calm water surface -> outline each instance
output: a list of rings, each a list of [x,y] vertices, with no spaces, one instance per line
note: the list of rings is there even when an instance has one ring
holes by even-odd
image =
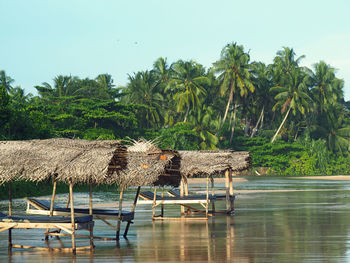
[[[151,222],[151,207],[147,205],[138,206],[135,223],[131,227],[127,240],[123,239],[117,244],[113,241],[95,241],[96,249],[94,253],[80,252],[74,257],[69,253],[52,253],[14,249],[12,255],[7,254],[7,232],[0,232],[0,262],[99,262],[290,262],[350,262],[350,181],[301,180],[293,178],[257,178],[249,177],[246,182],[234,183],[238,194],[236,201],[236,214],[232,216],[218,216],[211,218],[207,222],[203,220],[193,221],[175,221]],[[42,230],[13,230],[14,243],[26,245],[45,246]],[[97,206],[118,200],[118,193],[94,193],[94,202]],[[95,221],[94,235],[113,237],[114,233],[100,221]],[[25,211],[25,201],[19,199],[14,201],[14,214],[19,215]],[[54,238],[49,241],[49,246],[71,246],[70,238],[62,238],[61,243]],[[179,206],[165,206],[165,216],[179,216]],[[76,205],[86,205],[88,195],[84,193],[76,193],[75,198]],[[131,188],[126,195],[125,208],[130,208],[135,191]],[[65,204],[66,195],[58,195],[57,203]],[[7,202],[0,201],[0,211],[7,211]],[[194,190],[203,191],[205,185],[194,185]],[[88,245],[84,239],[78,239],[78,245]],[[218,191],[223,190],[223,185],[216,184]],[[224,203],[217,204],[218,208],[224,208]]]

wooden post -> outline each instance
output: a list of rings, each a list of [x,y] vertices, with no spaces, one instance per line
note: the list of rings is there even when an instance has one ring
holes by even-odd
[[[189,195],[188,188],[188,181],[186,176],[183,177],[184,183],[184,188],[185,196],[188,196]]]
[[[206,218],[208,218],[209,201],[209,176],[207,177],[206,186]]]
[[[131,211],[133,213],[135,213],[136,206],[140,191],[141,187],[139,186],[137,189],[133,205]],[[124,232],[123,237],[126,238],[127,236],[128,231],[131,223],[133,222],[129,221],[128,222],[126,228]]]
[[[70,205],[71,203],[71,222],[72,232],[71,236],[72,240],[72,251],[74,255],[76,252],[75,235],[75,220],[74,209],[73,192],[73,184],[71,181],[69,184],[69,185]]]
[[[230,202],[230,212],[232,213],[234,210],[234,201],[233,197],[234,193],[233,188],[232,175],[232,171],[230,168],[229,173],[229,186]]]
[[[92,198],[93,198],[92,193],[92,183],[90,179],[89,184],[89,215],[93,215]],[[94,250],[93,235],[93,228],[90,224],[89,226],[89,230],[90,236],[89,235],[90,243],[90,249],[91,251]]]
[[[12,181],[10,181],[9,184],[8,188],[9,192],[9,216],[12,216]],[[12,230],[11,227],[8,231],[8,248],[9,254],[11,253],[12,249]]]
[[[226,212],[228,213],[230,209],[230,199],[229,184],[229,170],[226,170],[225,173],[225,181],[226,197]]]
[[[157,186],[154,186],[154,194],[153,205],[152,209],[153,207],[152,211],[153,209],[152,214],[152,219],[154,219],[155,215],[156,200]]]
[[[215,178],[211,177],[211,189],[213,202],[212,203],[212,214],[215,214],[215,201],[217,201],[213,198],[215,198],[215,192],[214,183],[214,179]]]
[[[180,183],[180,197],[183,198],[184,194],[184,177],[182,176]],[[181,215],[185,214],[185,207],[183,206],[181,206]]]
[[[92,192],[92,183],[90,180],[89,185],[89,215],[90,215],[94,214],[92,212],[92,197],[93,199]]]
[[[124,188],[124,185],[122,185],[121,188],[119,202],[119,210],[117,226],[116,239],[118,243],[119,240],[120,228],[121,224],[122,212],[122,204]]]
[[[56,187],[57,183],[55,179],[53,179],[53,190],[51,199],[50,208],[50,215],[48,216],[52,217],[53,215],[54,202],[55,198]]]
[[[70,194],[68,193],[67,201],[66,204],[66,208],[68,208],[70,203]]]
[[[52,217],[53,215],[54,202],[55,198],[56,187],[57,183],[54,176],[53,177],[53,189],[51,198],[50,209],[49,217]],[[45,234],[45,240],[47,241],[49,237],[48,234],[50,230],[51,229],[47,228]]]
[[[165,216],[164,215],[164,204],[161,204],[161,217]],[[163,199],[164,196],[164,185],[162,188],[162,194],[161,195]]]

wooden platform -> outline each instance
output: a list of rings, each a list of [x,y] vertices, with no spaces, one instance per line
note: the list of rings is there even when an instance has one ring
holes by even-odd
[[[50,210],[51,202],[47,200],[42,199],[26,198],[27,202],[27,206],[26,213],[31,214],[46,215],[50,215]],[[92,214],[94,218],[99,219],[103,218],[104,219],[110,219],[114,220],[118,219],[119,214],[119,210],[101,209],[92,209]],[[70,208],[65,208],[54,205],[53,208],[53,216],[70,216]],[[134,218],[134,213],[127,211],[122,211],[121,216],[121,221],[126,222],[132,221]],[[83,216],[89,214],[89,208],[74,208],[74,214],[77,216]]]
[[[57,251],[73,251],[77,250],[88,249],[93,250],[92,231],[94,224],[92,216],[74,217],[74,223],[71,222],[71,218],[67,217],[63,217],[31,216],[8,216],[0,212],[0,232],[8,230],[9,232],[13,229],[57,229],[56,236],[72,236],[73,240],[75,236],[75,230],[82,230],[82,229],[90,231],[90,235],[84,235],[84,237],[90,238],[90,246],[84,247],[60,248],[34,247],[33,246],[17,245],[12,243],[11,235],[9,235],[9,250],[13,247],[16,248],[33,249]],[[65,231],[67,234],[58,232]]]

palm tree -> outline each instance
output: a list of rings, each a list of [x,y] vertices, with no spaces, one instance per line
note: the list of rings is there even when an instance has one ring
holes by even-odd
[[[335,69],[330,66],[323,61],[319,61],[321,62],[314,64],[315,73],[312,73],[312,80],[313,86],[311,92],[316,103],[318,112],[320,113],[324,112],[329,104],[334,104],[339,100],[343,99],[343,93],[342,89],[344,84],[343,80],[336,78],[335,73]]]
[[[56,98],[60,98],[69,96],[73,96],[77,88],[75,87],[74,83],[76,82],[77,78],[77,77],[59,75],[53,79],[54,83],[54,85],[53,86],[46,82],[42,83],[42,85],[40,86],[35,86],[35,87],[38,91],[40,96],[45,99]]]
[[[250,110],[254,111],[256,117],[259,116],[254,127],[250,137],[254,137],[254,136],[258,130],[259,124],[261,129],[264,121],[265,111],[269,112],[272,107],[272,100],[270,92],[270,88],[272,87],[272,81],[270,72],[268,67],[264,63],[260,62],[252,63],[252,74],[253,76],[252,81],[255,88],[255,92],[251,96],[251,101],[250,105],[253,105]]]
[[[349,154],[350,144],[350,127],[347,123],[346,113],[342,104],[335,104],[333,105],[329,105],[326,112],[322,115],[318,125],[314,128],[318,137],[326,139],[328,149],[334,153],[340,153],[341,155],[345,155]]]
[[[276,84],[284,85],[283,84],[284,82],[286,77],[290,72],[296,68],[298,68],[300,62],[305,56],[303,55],[297,58],[295,58],[296,54],[292,48],[284,47],[283,46],[283,50],[279,50],[276,55],[274,59],[274,63],[272,65],[273,79]]]
[[[308,94],[308,77],[302,69],[298,68],[293,68],[284,78],[284,86],[275,86],[270,89],[271,92],[277,92],[275,99],[277,101],[273,108],[274,112],[277,108],[281,108],[281,113],[285,115],[279,127],[276,132],[271,141],[273,143],[277,137],[287,118],[291,110],[293,110],[293,114],[296,115],[297,111],[303,115],[309,110],[310,106],[311,99]]]
[[[186,110],[184,118],[184,122],[188,121],[187,120],[188,116],[190,110],[198,108],[201,104],[201,97],[207,94],[204,85],[208,83],[208,79],[205,75],[204,67],[197,63],[193,61],[188,61],[178,60],[173,66],[171,78],[165,91],[169,91],[173,94],[173,98],[177,104],[177,112],[182,112],[185,107]]]
[[[218,77],[221,83],[221,95],[229,93],[228,99],[224,115],[221,126],[225,123],[231,103],[233,102],[237,87],[239,88],[241,97],[245,96],[249,91],[254,92],[254,87],[251,81],[251,75],[249,71],[249,62],[250,58],[249,54],[244,52],[243,46],[232,43],[225,46],[221,52],[220,60],[216,61],[213,65],[216,73],[220,73]]]
[[[193,131],[197,133],[202,140],[199,145],[202,150],[215,150],[217,145],[219,141],[217,137],[210,131],[215,129],[221,123],[217,123],[217,119],[214,116],[214,109],[210,106],[202,105],[202,107],[195,110],[194,114],[189,117],[189,123],[193,126]]]
[[[169,66],[166,58],[159,57],[154,63],[153,66],[153,71],[155,75],[157,83],[157,88],[158,86],[159,91],[163,92],[165,90],[163,90],[168,82],[169,81],[172,68],[172,65]]]
[[[143,72],[138,72],[133,76],[129,75],[129,82],[126,89],[126,94],[127,94],[125,98],[126,102],[136,104],[142,104],[147,106],[145,116],[146,122],[147,127],[151,127],[152,124],[161,124],[163,119],[162,112],[162,107],[163,97],[156,89],[156,84],[157,84],[154,73],[151,71],[141,71]]]
[[[0,70],[0,85],[4,87],[4,88],[8,93],[12,88],[11,84],[15,81],[11,78],[12,77],[7,76],[4,70]]]

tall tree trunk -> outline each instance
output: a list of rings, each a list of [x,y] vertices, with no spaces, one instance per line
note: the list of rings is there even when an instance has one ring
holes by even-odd
[[[271,141],[271,143],[273,143],[277,137],[277,135],[278,135],[286,120],[290,112],[291,108],[291,106],[290,106],[282,122],[277,131],[273,137]]]
[[[251,138],[254,137],[255,134],[258,128],[260,122],[262,123],[261,121],[263,120],[264,110],[264,105],[261,112],[261,113],[257,122],[254,128],[253,129],[251,136],[250,136]]]
[[[234,108],[233,121],[231,130],[230,143],[232,142],[234,132],[236,119],[237,103],[235,103]]]
[[[230,93],[228,102],[226,108],[225,113],[220,127],[221,129],[224,124],[226,120],[228,114],[229,108],[233,100],[234,94],[234,81],[232,81],[230,87]]]
[[[187,122],[187,118],[189,113],[189,107],[188,107],[185,114],[184,121],[182,121],[186,123]]]

